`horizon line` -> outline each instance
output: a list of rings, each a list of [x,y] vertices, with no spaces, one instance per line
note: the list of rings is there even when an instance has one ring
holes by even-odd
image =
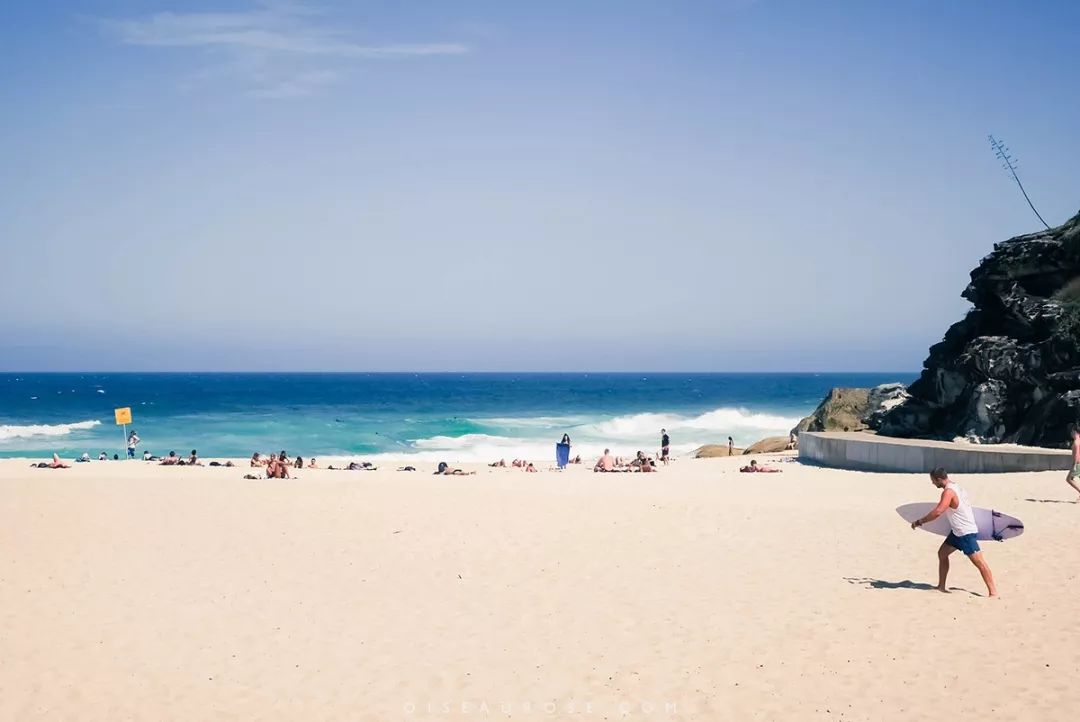
[[[607,370],[601,369],[579,370],[515,370],[501,371],[479,370],[287,370],[221,370],[195,369],[191,370],[65,370],[38,371],[34,370],[0,370],[0,374],[10,375],[111,374],[237,374],[256,375],[263,374],[328,375],[365,374],[369,375],[476,374],[512,375],[517,374],[611,374],[708,374],[763,375],[832,374],[920,374],[922,370],[847,370],[843,369],[823,370],[792,370],[770,371],[732,370]]]

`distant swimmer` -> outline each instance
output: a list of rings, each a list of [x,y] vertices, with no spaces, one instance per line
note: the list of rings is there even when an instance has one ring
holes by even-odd
[[[1072,440],[1072,466],[1066,477],[1066,482],[1075,490],[1080,494],[1080,485],[1077,484],[1076,479],[1080,472],[1080,428],[1074,425],[1070,429],[1070,433]]]
[[[938,505],[929,513],[911,524],[912,530],[931,522],[943,514],[947,516],[951,531],[938,550],[939,566],[939,576],[938,591],[947,592],[946,581],[950,566],[949,556],[957,550],[962,551],[979,571],[991,597],[997,596],[996,588],[992,573],[983,556],[977,541],[978,529],[972,507],[964,490],[949,479],[945,470],[939,466],[929,473],[935,487],[943,490]]]

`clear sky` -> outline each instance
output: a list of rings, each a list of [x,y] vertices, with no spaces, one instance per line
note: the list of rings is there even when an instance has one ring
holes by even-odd
[[[959,296],[971,268],[998,241],[1040,226],[988,148],[986,133],[999,134],[1019,157],[1021,176],[1044,217],[1056,225],[1080,210],[1080,2],[893,0],[535,1],[316,2],[38,0],[7,5],[0,31],[0,237],[4,270],[0,286],[0,368],[11,370],[912,370],[967,306]]]

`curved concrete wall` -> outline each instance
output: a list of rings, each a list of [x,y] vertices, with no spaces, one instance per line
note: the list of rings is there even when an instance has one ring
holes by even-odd
[[[1071,465],[1070,451],[1010,445],[987,445],[983,446],[949,442],[892,438],[863,433],[817,432],[805,432],[799,435],[799,457],[801,461],[836,468],[888,472],[926,473],[939,466],[953,473],[992,473],[1061,470],[1067,470]]]

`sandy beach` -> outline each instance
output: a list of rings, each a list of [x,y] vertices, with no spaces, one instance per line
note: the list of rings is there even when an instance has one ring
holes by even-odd
[[[586,468],[534,474],[480,467],[473,477],[438,477],[423,473],[304,470],[296,481],[243,480],[249,468],[172,468],[138,462],[94,462],[63,470],[31,469],[24,460],[0,461],[0,720],[366,720],[591,719],[688,720],[927,719],[979,713],[1001,720],[1066,720],[1079,714],[1080,625],[1076,620],[1079,509],[1058,473],[957,477],[977,504],[1013,513],[1027,524],[1023,537],[984,546],[1002,598],[990,600],[973,566],[955,555],[948,596],[934,591],[938,537],[908,528],[893,511],[900,503],[935,500],[936,491],[925,476],[855,473],[784,463],[782,474],[738,474],[743,458],[677,461],[657,474],[594,474]]]

